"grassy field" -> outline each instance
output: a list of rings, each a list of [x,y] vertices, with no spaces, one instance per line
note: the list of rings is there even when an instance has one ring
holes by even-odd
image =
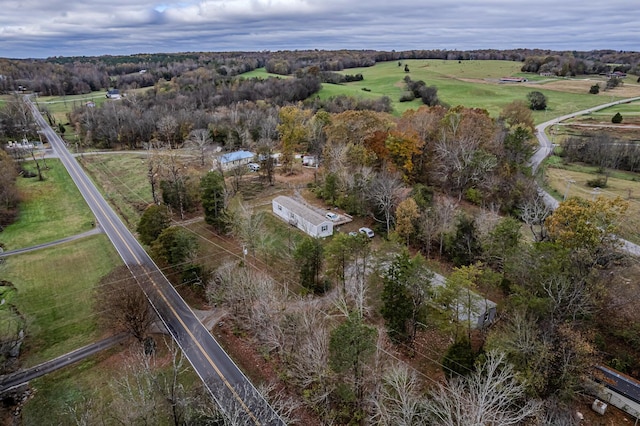
[[[114,154],[110,155],[86,155],[78,159],[95,182],[99,182],[98,186],[105,197],[119,214],[129,229],[135,229],[146,206],[153,202],[150,186],[146,173],[146,157],[138,154]]]
[[[87,238],[49,248],[14,256],[7,258],[3,273],[3,278],[13,283],[17,290],[12,301],[27,320],[27,337],[24,348],[23,366],[29,366],[55,357],[92,342],[97,338],[96,322],[92,302],[92,291],[99,280],[121,261],[106,235],[96,235]]]
[[[59,160],[49,159],[45,161],[50,169],[44,171],[45,181],[40,181],[36,178],[19,178],[17,182],[22,198],[18,220],[0,233],[0,241],[5,244],[5,250],[21,248],[52,241],[86,231],[91,229],[94,218],[90,210],[81,196],[78,190]],[[33,164],[26,164],[27,168],[33,169]]]
[[[598,95],[589,95],[588,90],[593,81],[581,79],[569,80],[536,76],[520,72],[521,63],[508,61],[463,61],[425,60],[405,60],[399,68],[397,61],[380,63],[372,67],[348,69],[341,72],[347,74],[361,73],[364,77],[364,81],[348,83],[343,86],[352,94],[359,91],[364,87],[371,90],[370,94],[390,96],[397,114],[411,108],[417,108],[421,104],[418,100],[403,103],[397,102],[404,90],[404,78],[407,74],[413,80],[423,80],[428,85],[435,85],[438,89],[438,94],[441,101],[452,106],[459,105],[487,109],[492,116],[497,116],[505,105],[515,100],[526,100],[526,95],[531,91],[536,90],[546,94],[548,101],[548,108],[546,112],[534,112],[535,122],[542,122],[553,117],[608,102],[612,99],[618,99],[640,93],[640,88],[630,87],[626,93],[624,87]],[[505,76],[523,76],[531,80],[526,83],[500,84],[498,80]],[[322,89],[319,96],[331,96]],[[404,72],[405,63],[410,68],[409,74]],[[332,94],[337,93],[334,87]]]
[[[623,117],[622,125],[629,124],[633,124],[637,125],[640,124],[640,101],[622,104],[621,104],[585,115],[580,116],[568,121],[570,123],[594,123],[611,124],[611,119],[618,111]]]

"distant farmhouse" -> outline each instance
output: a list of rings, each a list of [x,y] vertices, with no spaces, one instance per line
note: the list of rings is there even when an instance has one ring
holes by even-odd
[[[106,98],[114,100],[118,100],[121,99],[121,95],[118,89],[112,89],[107,91]]]
[[[214,158],[213,170],[217,170],[219,166],[223,171],[227,171],[242,165],[246,165],[250,163],[256,155],[251,152],[241,150],[224,154],[218,157]]]
[[[278,196],[272,200],[272,207],[273,211],[279,218],[293,226],[295,226],[312,237],[327,237],[333,235],[333,225],[332,221],[308,207],[289,197],[283,196]]]

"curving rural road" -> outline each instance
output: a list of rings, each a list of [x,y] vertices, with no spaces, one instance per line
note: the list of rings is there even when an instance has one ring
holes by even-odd
[[[125,226],[96,188],[75,159],[69,152],[60,137],[51,129],[30,99],[26,98],[34,116],[39,125],[91,209],[102,229],[109,238],[119,254],[141,287],[160,318],[224,413],[234,424],[245,425],[284,425],[283,421],[206,329],[131,233]]]
[[[553,145],[547,136],[545,132],[547,128],[568,119],[583,115],[620,104],[640,101],[640,97],[634,97],[604,104],[555,118],[546,122],[539,124],[536,128],[536,134],[539,144],[539,148],[531,158],[529,163],[532,168],[534,174],[544,159],[548,157],[553,152]],[[628,253],[636,256],[640,256],[640,246],[625,240],[621,239],[622,249]],[[545,202],[551,209],[555,209],[559,206],[559,202],[543,189],[539,187],[541,193]]]

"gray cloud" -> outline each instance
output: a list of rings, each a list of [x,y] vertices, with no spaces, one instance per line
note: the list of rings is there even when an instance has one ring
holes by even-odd
[[[34,57],[192,51],[306,49],[377,49],[381,50],[430,49],[499,49],[523,47],[568,50],[612,49],[638,50],[640,10],[625,0],[539,0],[535,2],[512,0],[429,0],[407,1],[369,0],[365,2],[346,2],[342,0],[185,0],[173,2],[138,0],[11,0],[3,2],[0,18],[0,57]]]

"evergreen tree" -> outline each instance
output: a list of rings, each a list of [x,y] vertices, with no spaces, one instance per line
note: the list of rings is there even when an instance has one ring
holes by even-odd
[[[155,240],[156,240],[163,230],[169,227],[170,221],[169,214],[166,207],[153,204],[146,209],[141,217],[136,230],[139,236],[140,241],[144,244],[149,245]]]
[[[305,237],[296,249],[294,255],[300,275],[301,284],[306,288],[315,291],[321,291],[322,289],[319,285],[319,278],[323,261],[323,246],[318,238]]]
[[[202,204],[206,223],[213,226],[219,232],[226,232],[228,225],[228,220],[226,212],[226,192],[224,178],[222,174],[218,172],[208,172],[201,180],[200,184]]]

